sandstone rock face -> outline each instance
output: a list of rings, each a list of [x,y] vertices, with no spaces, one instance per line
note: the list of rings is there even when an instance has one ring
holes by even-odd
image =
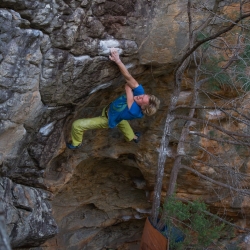
[[[0,5],[0,170],[0,194],[3,205],[7,230],[12,248],[33,247],[37,249],[121,249],[138,249],[145,217],[150,213],[161,136],[173,81],[171,73],[174,65],[180,58],[180,51],[188,43],[186,5],[180,0],[169,2],[164,0],[152,1],[120,0],[74,0],[70,1],[56,0],[35,1],[25,0],[1,0]],[[130,122],[133,129],[142,133],[140,144],[126,142],[118,129],[87,131],[84,137],[82,149],[72,151],[66,148],[65,141],[69,139],[69,133],[72,122],[76,119],[100,115],[103,108],[115,98],[124,92],[124,81],[116,65],[108,59],[110,47],[117,47],[122,59],[132,74],[145,88],[146,92],[156,95],[161,101],[161,109],[152,117]],[[209,203],[211,186],[204,191],[203,183],[197,178],[182,172],[179,193],[186,197],[205,197]],[[191,87],[184,85],[178,103],[185,104],[190,100]],[[249,209],[248,200],[235,200],[229,207],[234,215],[239,209],[238,203],[245,203],[244,209]],[[167,187],[170,170],[173,162],[170,158],[166,164],[164,180],[163,195]],[[180,133],[181,124],[176,124],[173,138]],[[175,150],[175,140],[173,139],[173,150]],[[249,165],[246,160],[246,173]],[[212,118],[214,114],[205,113]],[[200,22],[200,15],[195,22]],[[211,176],[214,170],[209,169]]]

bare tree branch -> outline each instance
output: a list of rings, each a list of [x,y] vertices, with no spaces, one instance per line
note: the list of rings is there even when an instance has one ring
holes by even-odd
[[[234,28],[240,21],[248,17],[250,17],[250,13],[249,13],[241,16],[232,23],[232,24],[216,33],[215,34],[203,39],[198,42],[191,48],[187,51],[178,64],[174,73],[176,80],[177,78],[177,72],[178,70],[182,65],[185,60],[199,47],[206,42],[207,42],[214,39],[227,32]],[[180,80],[179,78],[178,80]]]
[[[190,131],[191,136],[192,135],[195,135],[205,138],[209,140],[217,141],[218,142],[230,144],[237,145],[242,145],[249,146],[250,148],[250,141],[249,143],[245,142],[238,142],[230,140],[222,139],[214,138],[205,134],[200,133],[192,131]]]
[[[190,8],[191,10],[191,0],[188,0],[187,10],[189,22],[188,21],[189,25],[189,47],[192,47],[193,46],[192,41],[193,40],[192,37],[192,29],[193,31],[192,26],[192,18]]]
[[[181,163],[182,157],[185,153],[185,146],[184,144],[189,133],[189,128],[191,124],[192,123],[188,120],[182,130],[177,149],[177,155],[174,162],[174,165],[171,172],[167,194],[165,198],[165,202],[166,204],[169,198],[174,192]],[[197,102],[198,98],[197,85],[200,83],[196,81],[197,77],[197,71],[196,69],[195,76],[195,85],[193,91],[193,97],[190,105],[195,106]],[[163,221],[164,216],[167,216],[165,211],[163,211],[162,216],[160,220],[157,225],[158,230],[159,229],[163,228],[164,224],[164,219]],[[196,109],[191,109],[188,116],[191,118],[194,116],[195,110]]]
[[[229,117],[234,119],[247,125],[248,126],[250,126],[250,119],[248,119],[248,117],[238,111],[234,108],[211,107],[206,106],[202,107],[203,106],[198,106],[194,107],[186,105],[180,105],[176,107],[176,109],[180,108],[191,109],[193,108],[198,109],[208,109],[217,111],[218,110],[224,113]],[[238,114],[242,116],[248,120],[244,120],[237,117],[227,112],[226,110],[229,110],[234,111]]]
[[[231,169],[230,170],[230,166],[224,165],[218,166],[220,165],[210,164],[209,163],[193,158],[186,155],[185,157],[189,157],[188,158],[201,164],[212,168],[220,168],[224,170],[226,169],[228,173],[229,171],[230,173],[230,174],[242,176],[240,177],[245,178],[249,178],[250,176],[250,175],[245,174],[241,172],[236,172]]]
[[[193,121],[199,123],[206,124],[206,126],[210,126],[217,129],[218,130],[226,134],[231,136],[235,136],[247,138],[250,138],[250,135],[234,132],[229,131],[225,129],[220,126],[215,124],[208,121],[204,121],[203,119],[193,118],[191,118],[187,116],[180,115],[176,115],[175,118],[178,119],[188,120]]]
[[[186,169],[190,171],[196,175],[216,185],[227,188],[241,194],[245,196],[250,196],[250,191],[248,191],[241,189],[235,188],[227,184],[221,183],[223,182],[216,181],[213,179],[206,176],[202,174],[198,171],[192,168],[185,165],[181,165],[181,169],[182,168]]]
[[[216,0],[214,4],[213,9],[206,21],[198,27],[193,31],[195,37],[196,37],[198,32],[200,32],[209,25],[215,15],[215,14],[217,11],[219,4],[222,1],[220,0]]]
[[[176,109],[180,108],[189,109],[194,109],[192,108],[197,109],[212,109],[210,110],[218,109],[222,109],[219,107],[207,106],[195,105],[197,106],[183,105],[179,105],[174,108]],[[225,110],[232,110],[235,108],[225,108],[227,107],[223,108]]]
[[[221,217],[216,215],[204,210],[203,212],[208,215],[215,218],[216,219],[223,222],[224,223],[229,225],[233,227],[243,231],[250,232],[250,229],[246,228],[243,228],[226,220],[222,218]],[[177,200],[181,201],[185,203],[189,203],[193,204],[193,202],[185,199],[183,198],[176,197],[176,201]]]

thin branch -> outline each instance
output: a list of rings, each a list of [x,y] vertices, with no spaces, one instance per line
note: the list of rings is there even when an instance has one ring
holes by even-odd
[[[233,115],[232,115],[226,111],[225,110],[224,111],[222,107],[220,110],[220,111],[227,115],[231,118],[235,119],[235,120],[244,124],[248,126],[250,126],[250,123],[248,122],[250,120],[247,120],[247,121],[236,117]]]
[[[248,179],[250,176],[250,175],[249,175],[242,173],[231,170],[230,168],[230,166],[233,170],[234,166],[226,165],[222,165],[221,160],[219,156],[215,155],[207,150],[199,144],[192,141],[191,142],[185,141],[182,142],[185,143],[190,143],[191,146],[194,146],[200,149],[207,154],[213,159],[221,165],[221,166],[213,164],[210,164],[206,162],[202,161],[201,161],[190,156],[186,154],[182,156],[191,160],[194,161],[198,162],[206,166],[208,166],[212,168],[222,168],[231,174],[235,176],[236,175],[237,175],[243,178],[247,177]],[[172,136],[174,139],[178,140],[176,137]],[[175,157],[177,156],[176,154]]]
[[[195,36],[196,36],[197,33],[201,31],[208,26],[217,11],[220,1],[221,0],[216,0],[213,7],[212,13],[210,13],[210,14],[205,22],[198,27],[193,31]]]
[[[227,184],[221,183],[223,182],[216,181],[213,179],[206,176],[202,174],[198,171],[192,168],[185,165],[181,165],[181,168],[183,168],[190,171],[191,172],[200,177],[203,179],[204,179],[214,184],[219,186],[224,187],[237,192],[241,194],[246,196],[250,196],[250,192],[242,189],[235,188]]]
[[[230,140],[222,139],[214,138],[205,134],[204,134],[197,132],[190,131],[190,134],[199,136],[205,138],[209,140],[211,140],[223,143],[238,145],[242,145],[249,146],[250,148],[250,143],[244,142],[237,142]]]
[[[202,164],[203,165],[213,168],[220,168],[224,170],[227,169],[225,170],[231,174],[236,175],[238,175],[243,178],[249,178],[250,176],[250,175],[245,174],[240,172],[236,172],[232,170],[228,167],[231,167],[226,165],[217,166],[219,165],[210,164],[206,162],[196,159],[186,155],[186,157],[187,157],[192,160]]]
[[[239,114],[240,115],[248,120],[250,120],[250,116],[249,118],[248,116],[241,113],[236,109],[234,107],[232,110]],[[247,109],[245,108],[245,110],[249,110]]]
[[[192,108],[199,109],[206,109],[219,110],[227,115],[232,118],[238,121],[243,123],[248,126],[250,126],[250,123],[248,122],[250,119],[246,116],[238,111],[234,108],[226,108],[216,107],[202,106],[198,106],[194,107],[186,105],[180,105],[176,107],[177,110],[177,108],[194,109]],[[229,110],[234,111],[240,115],[247,119],[248,120],[245,120],[238,118],[233,115],[232,115],[225,111],[225,110]]]
[[[250,121],[250,119],[246,116],[238,111],[234,108],[215,107],[203,106],[198,106],[194,107],[186,105],[180,105],[176,107],[176,109],[179,108],[194,109],[192,108],[199,109],[205,109],[218,110],[224,113],[230,117],[231,118],[235,119],[235,120],[243,123],[248,126],[250,126],[250,123],[247,121]],[[235,116],[225,111],[225,110],[229,110],[234,111],[240,115],[247,119],[248,120],[245,120],[238,118]]]
[[[193,41],[192,26],[192,18],[190,8],[191,10],[191,3],[190,1],[192,0],[188,0],[187,11],[188,17],[189,23],[188,21],[189,25],[189,47],[192,47],[193,45]]]
[[[231,22],[229,23],[237,24],[235,22],[219,15],[215,13],[214,13],[210,10],[204,5],[203,5],[207,11],[211,13],[211,15],[213,15],[218,18],[224,21]],[[244,28],[248,30],[245,26],[241,25],[238,25],[239,27]],[[246,12],[243,14],[247,14],[249,12]]]
[[[176,79],[177,75],[177,71],[182,65],[185,60],[199,47],[206,42],[207,42],[214,39],[227,32],[234,28],[240,21],[248,17],[250,17],[250,13],[241,16],[237,19],[230,25],[227,27],[216,33],[215,34],[203,39],[198,42],[190,49],[185,54],[180,61],[176,68],[174,74]]]
[[[235,224],[231,223],[228,221],[224,219],[217,215],[211,213],[207,211],[203,210],[204,213],[215,218],[216,219],[222,221],[222,222],[231,226],[238,229],[243,231],[250,232],[250,229],[246,228],[241,228],[243,227],[238,226]],[[189,203],[193,204],[194,203],[190,201],[183,198],[180,198],[176,197],[176,199],[185,203]]]
[[[206,126],[210,126],[217,129],[218,130],[228,135],[232,136],[236,136],[241,137],[250,138],[250,135],[245,134],[241,133],[232,132],[225,129],[220,126],[215,124],[208,121],[204,121],[203,119],[193,118],[191,118],[187,116],[180,115],[176,115],[175,118],[176,119],[180,119],[192,121],[199,123],[206,124]]]
[[[210,109],[212,110],[217,109],[221,110],[219,109],[230,110],[234,110],[234,109],[233,107],[229,108],[231,107],[227,108],[226,107],[224,108],[223,106],[223,108],[211,106],[205,106],[199,105],[195,106],[185,105],[177,105],[175,109],[181,108],[190,109],[194,109],[192,108],[199,109]]]

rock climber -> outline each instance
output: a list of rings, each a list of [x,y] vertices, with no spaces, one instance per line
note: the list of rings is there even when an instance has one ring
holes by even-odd
[[[126,81],[125,88],[125,94],[121,96],[116,99],[103,109],[101,116],[93,118],[86,118],[77,120],[73,122],[71,132],[72,142],[66,144],[69,149],[76,149],[80,147],[82,142],[82,138],[85,131],[89,129],[112,128],[116,127],[122,132],[124,136],[127,141],[133,141],[137,143],[139,142],[140,133],[134,133],[128,121],[134,119],[138,118],[142,118],[144,114],[148,116],[152,115],[156,112],[159,107],[160,101],[158,98],[153,95],[145,94],[142,85],[139,85],[137,81],[133,78],[121,60],[118,53],[117,49],[111,47],[109,59],[116,63],[120,70]]]

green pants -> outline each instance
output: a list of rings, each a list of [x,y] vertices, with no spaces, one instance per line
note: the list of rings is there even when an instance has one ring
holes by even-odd
[[[108,128],[108,119],[105,114],[105,108],[104,108],[101,116],[92,118],[80,119],[73,122],[71,131],[72,143],[73,146],[77,146],[82,143],[82,141],[83,135],[85,131],[91,129],[95,129]],[[117,126],[120,131],[122,132],[125,137],[126,141],[131,141],[134,137],[134,133],[130,125],[127,120],[122,120]]]

